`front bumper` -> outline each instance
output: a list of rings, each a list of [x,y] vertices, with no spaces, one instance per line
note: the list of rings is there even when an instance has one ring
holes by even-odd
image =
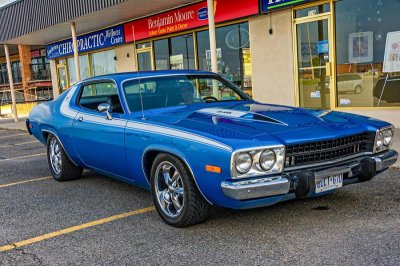
[[[259,178],[255,179],[240,181],[225,181],[221,183],[222,190],[225,196],[237,200],[249,200],[281,195],[287,194],[293,191],[297,197],[305,197],[310,196],[315,193],[315,184],[318,184],[323,178],[338,175],[344,175],[343,185],[347,185],[371,180],[377,173],[386,169],[397,161],[398,157],[398,153],[392,149],[378,155],[363,157],[349,161],[336,164],[332,166],[316,167],[310,170],[301,170],[284,174],[279,176]]]

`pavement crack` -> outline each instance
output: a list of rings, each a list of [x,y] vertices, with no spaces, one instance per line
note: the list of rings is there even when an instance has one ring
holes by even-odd
[[[39,256],[32,252],[28,252],[21,247],[19,247],[15,244],[13,243],[9,245],[11,245],[15,247],[14,250],[18,252],[23,256],[30,257],[35,263],[36,264],[37,262],[37,265],[45,265],[41,259],[40,260]]]

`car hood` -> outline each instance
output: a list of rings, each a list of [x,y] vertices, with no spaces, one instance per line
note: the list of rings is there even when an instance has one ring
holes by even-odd
[[[194,105],[187,108],[169,113],[156,116],[151,118],[159,122],[168,124],[194,132],[199,132],[218,139],[232,146],[238,145],[243,142],[257,140],[263,142],[267,145],[279,143],[286,144],[304,142],[317,139],[330,139],[374,130],[387,124],[383,122],[362,116],[338,112],[304,109],[285,106],[264,104],[254,102],[241,103],[218,105],[202,105],[197,108],[193,108]]]

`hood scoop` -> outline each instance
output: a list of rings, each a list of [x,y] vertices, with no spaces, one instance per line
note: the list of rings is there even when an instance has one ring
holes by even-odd
[[[236,119],[243,120],[250,120],[278,124],[287,126],[287,124],[283,122],[264,115],[252,112],[248,112],[236,110],[217,108],[206,108],[198,110],[197,109],[196,113],[205,114],[213,116],[213,121],[215,120],[214,117],[218,118],[219,117]]]

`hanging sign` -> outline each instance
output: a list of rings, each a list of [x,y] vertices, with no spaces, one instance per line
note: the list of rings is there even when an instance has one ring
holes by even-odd
[[[163,13],[127,23],[124,26],[126,42],[131,42],[135,40],[139,40],[173,33],[208,25],[208,18],[207,1],[201,2]],[[214,8],[215,22],[220,22],[258,14],[259,8],[258,0],[237,0],[233,1],[227,0],[214,0]]]
[[[125,42],[124,38],[124,34],[123,25],[119,25],[114,27],[105,29],[77,37],[78,49],[79,53],[92,51],[122,44]],[[52,44],[46,46],[47,59],[53,59],[66,56],[73,54],[73,48],[72,39],[68,39],[63,41]]]
[[[299,4],[312,1],[313,0],[262,0],[262,12],[269,12],[278,9],[283,8],[297,4]]]
[[[400,31],[396,31],[398,32],[391,32],[387,33],[386,45],[384,58],[383,67],[383,72],[386,73],[400,72]]]

